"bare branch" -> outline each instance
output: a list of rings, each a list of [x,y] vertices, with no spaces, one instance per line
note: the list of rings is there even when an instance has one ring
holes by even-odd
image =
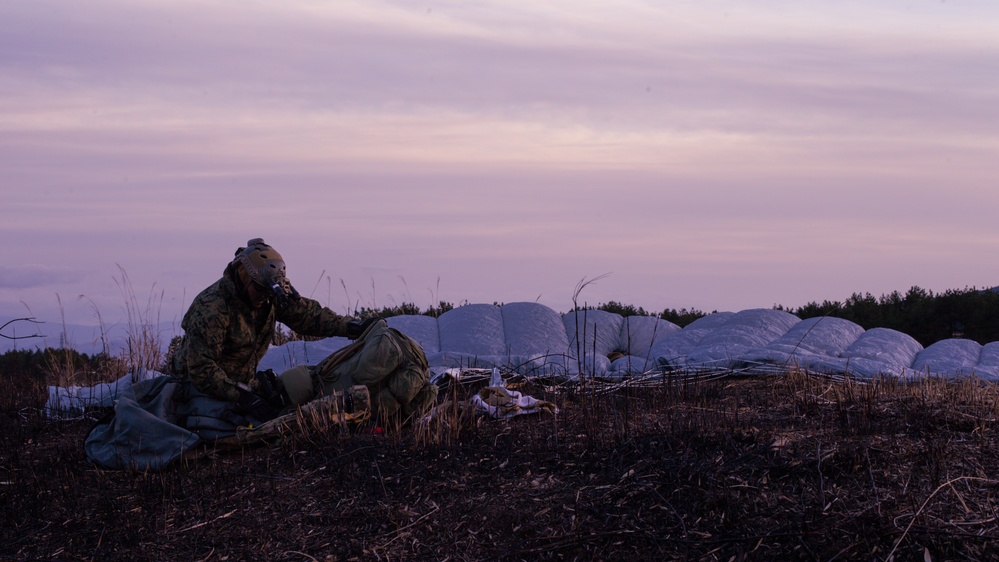
[[[5,328],[12,323],[20,321],[24,321],[36,324],[41,324],[45,322],[35,320],[33,317],[24,317],[10,320],[2,325],[0,325],[0,332]],[[6,339],[15,340],[44,337],[42,334],[36,333],[31,335],[21,336],[10,336],[0,333],[0,336]]]

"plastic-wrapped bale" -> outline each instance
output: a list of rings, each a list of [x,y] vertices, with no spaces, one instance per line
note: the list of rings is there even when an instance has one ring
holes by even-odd
[[[864,332],[842,355],[844,372],[863,378],[875,378],[881,376],[895,376],[908,379],[919,377],[919,373],[912,370],[911,367],[917,355],[924,348],[914,338],[896,330],[885,328],[874,328]]]
[[[440,341],[440,352],[432,356],[428,353],[428,360],[433,367],[474,368],[489,368],[505,366],[508,362],[508,355],[506,347],[502,313],[499,306],[488,304],[470,304],[455,308],[443,314],[437,319]]]
[[[623,319],[621,315],[601,310],[581,310],[563,314],[562,319],[568,343],[567,352],[569,359],[569,375],[578,375],[581,367],[582,372],[589,375],[603,376],[608,373],[611,361],[609,357],[612,353],[619,352],[619,340]]]
[[[567,371],[567,362],[566,350],[569,344],[561,316],[555,311],[547,306],[532,302],[505,303],[501,308],[506,348],[510,357],[510,368],[524,374],[549,375],[565,375]]]
[[[757,348],[762,348],[786,334],[793,326],[801,321],[797,316],[784,311],[769,309],[751,309],[736,313],[721,326],[713,330],[702,338],[696,347],[687,354],[687,362],[689,366],[723,369],[736,367],[743,363],[743,356]]]
[[[800,367],[810,371],[831,374],[840,374],[843,369],[843,363],[839,360],[841,356],[864,332],[864,328],[849,320],[831,317],[813,317],[798,322],[785,334],[764,347],[748,351],[744,354],[743,359],[747,364],[763,364]]]
[[[980,370],[986,379],[992,370],[987,367],[979,367],[983,346],[975,341],[966,339],[946,339],[934,343],[918,353],[912,365],[913,370],[931,377],[954,377],[977,376]]]
[[[716,312],[697,319],[679,331],[657,339],[650,348],[650,355],[656,362],[658,368],[665,369],[685,369],[687,365],[687,356],[700,343],[703,338],[717,328],[725,324],[736,313],[730,312]]]
[[[610,373],[624,376],[645,372],[656,367],[658,363],[652,352],[653,346],[658,342],[682,330],[679,326],[671,322],[652,316],[631,316],[623,318],[618,347],[625,355],[611,362]]]

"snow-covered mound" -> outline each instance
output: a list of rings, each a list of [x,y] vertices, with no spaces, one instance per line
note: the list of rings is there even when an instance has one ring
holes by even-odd
[[[422,344],[432,368],[503,368],[526,374],[574,377],[583,374],[615,379],[652,371],[737,369],[746,373],[773,372],[775,368],[798,366],[816,373],[861,377],[894,376],[910,379],[922,376],[960,377],[973,375],[986,380],[999,380],[999,342],[981,345],[969,340],[944,340],[925,348],[905,333],[883,328],[865,329],[850,321],[828,317],[802,319],[783,311],[763,309],[713,313],[683,327],[655,317],[625,317],[598,309],[560,314],[539,303],[522,302],[502,305],[476,304],[458,307],[436,318],[425,316],[401,316],[388,318],[389,324]],[[271,368],[278,372],[299,364],[317,364],[324,356],[350,343],[341,337],[313,342],[294,342],[271,349],[260,364],[262,369]]]

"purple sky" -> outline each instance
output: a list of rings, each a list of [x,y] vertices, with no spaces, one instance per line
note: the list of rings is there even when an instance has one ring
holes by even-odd
[[[589,305],[615,300],[657,311],[667,307],[729,310],[844,299],[854,292],[881,294],[917,285],[932,290],[999,285],[999,188],[999,4],[990,1],[776,2],[481,2],[96,0],[84,2],[33,0],[0,3],[0,228],[5,244],[0,270],[0,317],[29,315],[80,322],[117,320],[131,299],[165,321],[178,320],[196,293],[217,279],[236,247],[259,235],[282,252],[298,289],[343,313],[353,305],[536,301],[565,312],[577,282],[610,273],[580,295]]]

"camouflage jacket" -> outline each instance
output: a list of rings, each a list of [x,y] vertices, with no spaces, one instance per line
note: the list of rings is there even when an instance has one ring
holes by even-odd
[[[252,308],[245,290],[239,281],[233,265],[226,267],[223,277],[200,293],[192,303],[182,322],[184,337],[170,359],[167,370],[175,376],[190,379],[201,391],[218,398],[235,401],[241,396],[236,387],[237,382],[256,388],[254,376],[258,365],[273,339],[278,321],[302,335],[328,337],[346,335],[348,322],[354,318],[339,315],[311,299],[301,297],[280,309],[271,302],[258,309]]]

